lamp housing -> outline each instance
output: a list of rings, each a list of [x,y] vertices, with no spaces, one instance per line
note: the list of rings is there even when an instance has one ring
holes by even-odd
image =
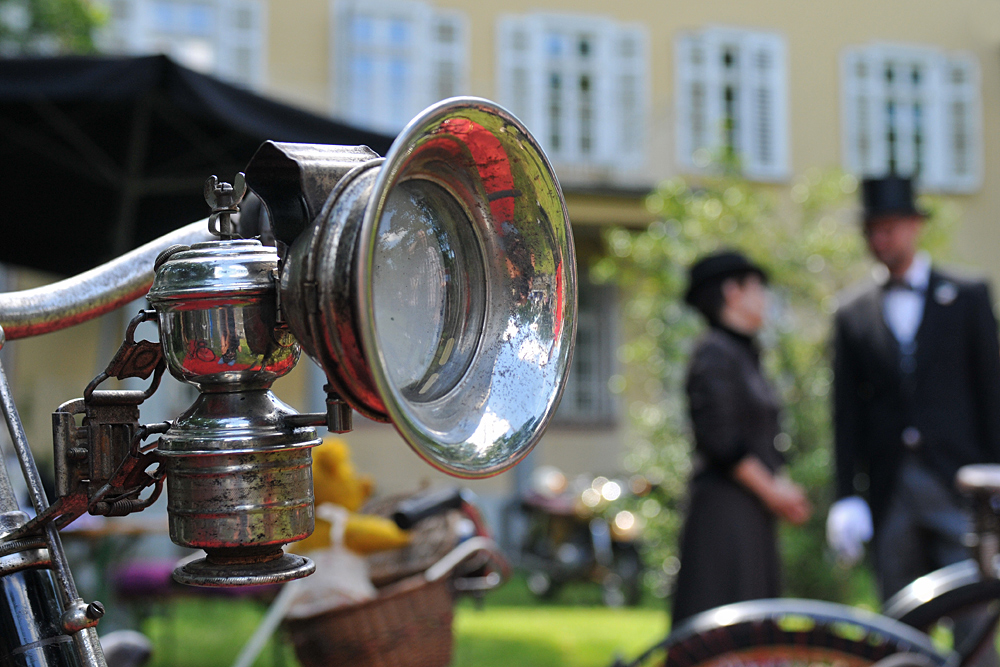
[[[434,467],[459,477],[489,477],[513,466],[533,448],[556,408],[569,371],[576,323],[576,266],[567,209],[555,172],[535,139],[515,116],[492,102],[476,98],[452,98],[428,108],[405,127],[383,160],[366,148],[264,143],[247,167],[246,181],[268,210],[276,237],[284,245],[279,288],[281,313],[306,353],[324,369],[332,389],[356,411],[374,420],[391,422],[410,446]]]

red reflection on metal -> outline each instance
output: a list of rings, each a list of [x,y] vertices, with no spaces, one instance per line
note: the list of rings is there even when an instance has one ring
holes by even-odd
[[[499,139],[491,132],[476,122],[463,118],[452,118],[443,122],[439,131],[448,133],[462,139],[466,145],[475,163],[488,198],[495,228],[498,233],[502,232],[503,225],[514,220],[516,192],[509,157]]]
[[[554,340],[560,340],[564,321],[564,298],[563,271],[563,261],[561,257],[557,263],[555,271],[555,277],[556,283],[555,287],[556,299],[556,307],[554,317],[553,329],[554,333]],[[555,345],[550,351],[550,357],[555,349]]]

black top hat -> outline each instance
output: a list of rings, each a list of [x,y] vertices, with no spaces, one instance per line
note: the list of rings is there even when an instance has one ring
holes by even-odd
[[[862,182],[863,222],[867,223],[877,218],[890,215],[926,217],[925,213],[916,207],[914,197],[912,179],[894,176],[866,179]]]
[[[702,257],[693,264],[689,271],[689,284],[685,294],[685,301],[692,305],[692,299],[698,290],[705,285],[715,280],[722,280],[728,277],[748,273],[757,273],[766,283],[767,273],[758,265],[753,263],[744,255],[737,251],[727,250],[713,253]]]

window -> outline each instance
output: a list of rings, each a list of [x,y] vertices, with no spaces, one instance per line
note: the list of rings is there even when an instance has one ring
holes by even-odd
[[[890,173],[917,178],[924,188],[949,192],[972,192],[980,186],[982,173],[980,96],[978,63],[972,54],[948,54],[929,48],[875,44],[846,49],[841,58],[842,93],[843,153],[846,168],[862,176],[880,176]]]
[[[745,176],[754,180],[773,181],[785,179],[789,174],[785,46],[785,39],[779,34],[728,28],[711,28],[698,32],[681,33],[675,44],[675,82],[677,157],[679,164],[690,169],[703,169],[713,157],[736,157]]]
[[[584,271],[580,271],[578,288],[577,334],[572,366],[562,398],[555,417],[559,423],[570,424],[611,425],[615,418],[615,401],[607,386],[612,374],[613,351],[615,347],[615,319],[612,315],[615,311],[616,293],[613,287],[606,285],[596,285],[586,280]]]
[[[102,50],[115,53],[141,54],[164,53],[186,67],[249,87],[260,87],[265,79],[265,56],[262,0],[110,0],[108,22],[98,40]]]
[[[618,24],[609,18],[590,16],[534,14],[502,17],[498,23],[497,46],[497,100],[520,118],[536,137],[554,162],[587,164],[628,169],[642,166],[646,139],[647,43],[646,31],[642,26]]]
[[[340,116],[350,122],[377,130],[392,133],[398,132],[412,117],[435,101],[467,92],[466,26],[464,17],[456,12],[439,11],[424,3],[395,0],[341,0],[335,3],[333,32],[335,47],[332,53],[331,71],[335,77],[332,105]]]

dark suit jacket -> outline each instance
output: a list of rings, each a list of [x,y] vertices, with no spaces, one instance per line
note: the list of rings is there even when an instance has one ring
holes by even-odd
[[[920,443],[910,450],[951,489],[956,471],[964,464],[1000,461],[1000,356],[997,328],[986,283],[949,277],[932,269],[922,319],[916,335],[916,351],[905,364],[899,345],[883,318],[882,288],[877,285],[839,308],[835,321],[834,394],[837,483],[837,498],[859,493],[855,483],[858,473],[867,474],[870,482],[869,496],[876,525],[891,493],[898,468],[908,448],[903,442],[902,432],[910,426],[920,433]]]

